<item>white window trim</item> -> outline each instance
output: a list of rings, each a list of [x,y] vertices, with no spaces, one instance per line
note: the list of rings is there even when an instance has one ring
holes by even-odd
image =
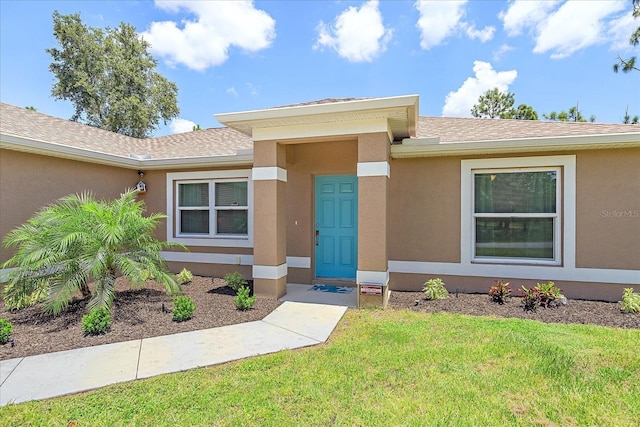
[[[486,159],[461,160],[461,264],[467,265],[500,264],[514,264],[515,268],[527,269],[537,265],[544,266],[561,266],[569,268],[575,268],[575,221],[576,187],[576,162],[574,155],[550,156]],[[555,231],[557,237],[554,243],[554,261],[507,258],[501,259],[493,258],[484,258],[474,259],[475,237],[473,206],[474,194],[474,171],[480,169],[489,171],[493,170],[510,171],[520,168],[534,169],[532,168],[550,169],[556,167],[561,168],[562,172],[557,183],[559,191],[557,193],[561,198],[557,203],[558,218]]]
[[[243,169],[239,170],[209,171],[167,173],[166,178],[167,241],[179,243],[188,246],[219,247],[253,247],[253,182],[251,178],[251,169]],[[205,236],[195,235],[177,235],[178,210],[177,203],[177,183],[181,181],[192,181],[193,183],[232,180],[235,179],[247,181],[248,225],[248,236],[220,235]],[[215,207],[210,205],[210,216],[214,214]]]

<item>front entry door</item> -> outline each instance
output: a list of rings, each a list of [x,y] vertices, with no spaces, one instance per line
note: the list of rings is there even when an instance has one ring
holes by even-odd
[[[316,278],[334,278],[355,279],[357,266],[357,175],[340,175],[338,176],[319,176],[315,178],[315,258]]]

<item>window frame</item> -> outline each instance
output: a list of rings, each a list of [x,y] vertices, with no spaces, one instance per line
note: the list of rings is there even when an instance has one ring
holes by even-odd
[[[251,169],[214,171],[167,173],[167,240],[183,244],[187,246],[246,247],[253,247],[253,183],[251,177]],[[215,189],[216,183],[227,183],[230,182],[247,182],[247,206],[216,206],[215,199]],[[219,233],[217,227],[217,213],[221,210],[247,210],[247,234],[233,234]],[[179,202],[179,189],[181,184],[195,184],[198,183],[208,183],[209,206],[205,207],[180,207]],[[208,210],[209,226],[209,233],[182,233],[181,228],[182,210]]]
[[[471,192],[473,197],[471,214],[472,216],[472,233],[471,237],[472,245],[472,262],[504,263],[560,265],[560,257],[561,224],[562,212],[562,168],[557,166],[552,167],[528,167],[506,168],[477,168],[471,170],[472,180],[472,188]],[[555,205],[555,212],[551,213],[534,212],[528,213],[524,212],[504,213],[491,212],[483,213],[476,212],[475,205],[476,196],[475,177],[478,174],[495,174],[522,173],[534,173],[537,172],[556,172]],[[553,258],[548,258],[481,256],[477,255],[477,238],[476,234],[477,228],[477,218],[494,218],[517,219],[540,218],[548,218],[553,220]]]
[[[548,156],[461,160],[461,264],[472,264],[540,266],[575,266],[575,156],[571,155]],[[479,173],[537,172],[542,171],[556,171],[556,214],[524,213],[513,214],[475,213],[475,175]],[[531,217],[554,217],[553,230],[553,259],[513,257],[498,257],[476,256],[476,218],[501,216],[522,218]]]

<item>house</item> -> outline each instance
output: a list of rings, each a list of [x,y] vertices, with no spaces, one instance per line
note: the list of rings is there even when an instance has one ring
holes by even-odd
[[[384,98],[331,100],[260,110],[215,115],[225,127],[146,139],[136,139],[5,104],[0,109],[0,237],[30,217],[36,210],[67,194],[90,190],[98,197],[113,198],[142,180],[147,191],[137,197],[145,202],[149,212],[165,212],[168,217],[156,237],[185,244],[191,251],[168,251],[163,254],[174,271],[185,267],[197,274],[220,276],[233,270],[253,278],[256,294],[276,298],[286,293],[286,284],[346,283],[358,286],[360,295],[384,303],[389,290],[419,290],[428,278],[442,277],[450,291],[485,293],[495,280],[506,280],[517,286],[552,280],[571,298],[618,300],[625,287],[640,287],[640,128],[636,125],[432,117],[419,117],[417,95]],[[10,251],[2,247],[0,262],[10,258]]]

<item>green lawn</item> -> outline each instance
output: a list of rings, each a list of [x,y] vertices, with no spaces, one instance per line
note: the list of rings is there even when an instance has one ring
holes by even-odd
[[[29,425],[65,425],[76,420],[77,426],[126,425],[157,426],[220,426],[377,425],[427,426],[584,425],[631,426],[640,424],[640,330],[624,330],[592,326],[545,324],[527,320],[479,318],[448,314],[429,314],[387,310],[349,310],[327,344],[296,351],[288,351],[229,364],[116,385],[84,394],[0,408],[0,424],[8,426]]]

